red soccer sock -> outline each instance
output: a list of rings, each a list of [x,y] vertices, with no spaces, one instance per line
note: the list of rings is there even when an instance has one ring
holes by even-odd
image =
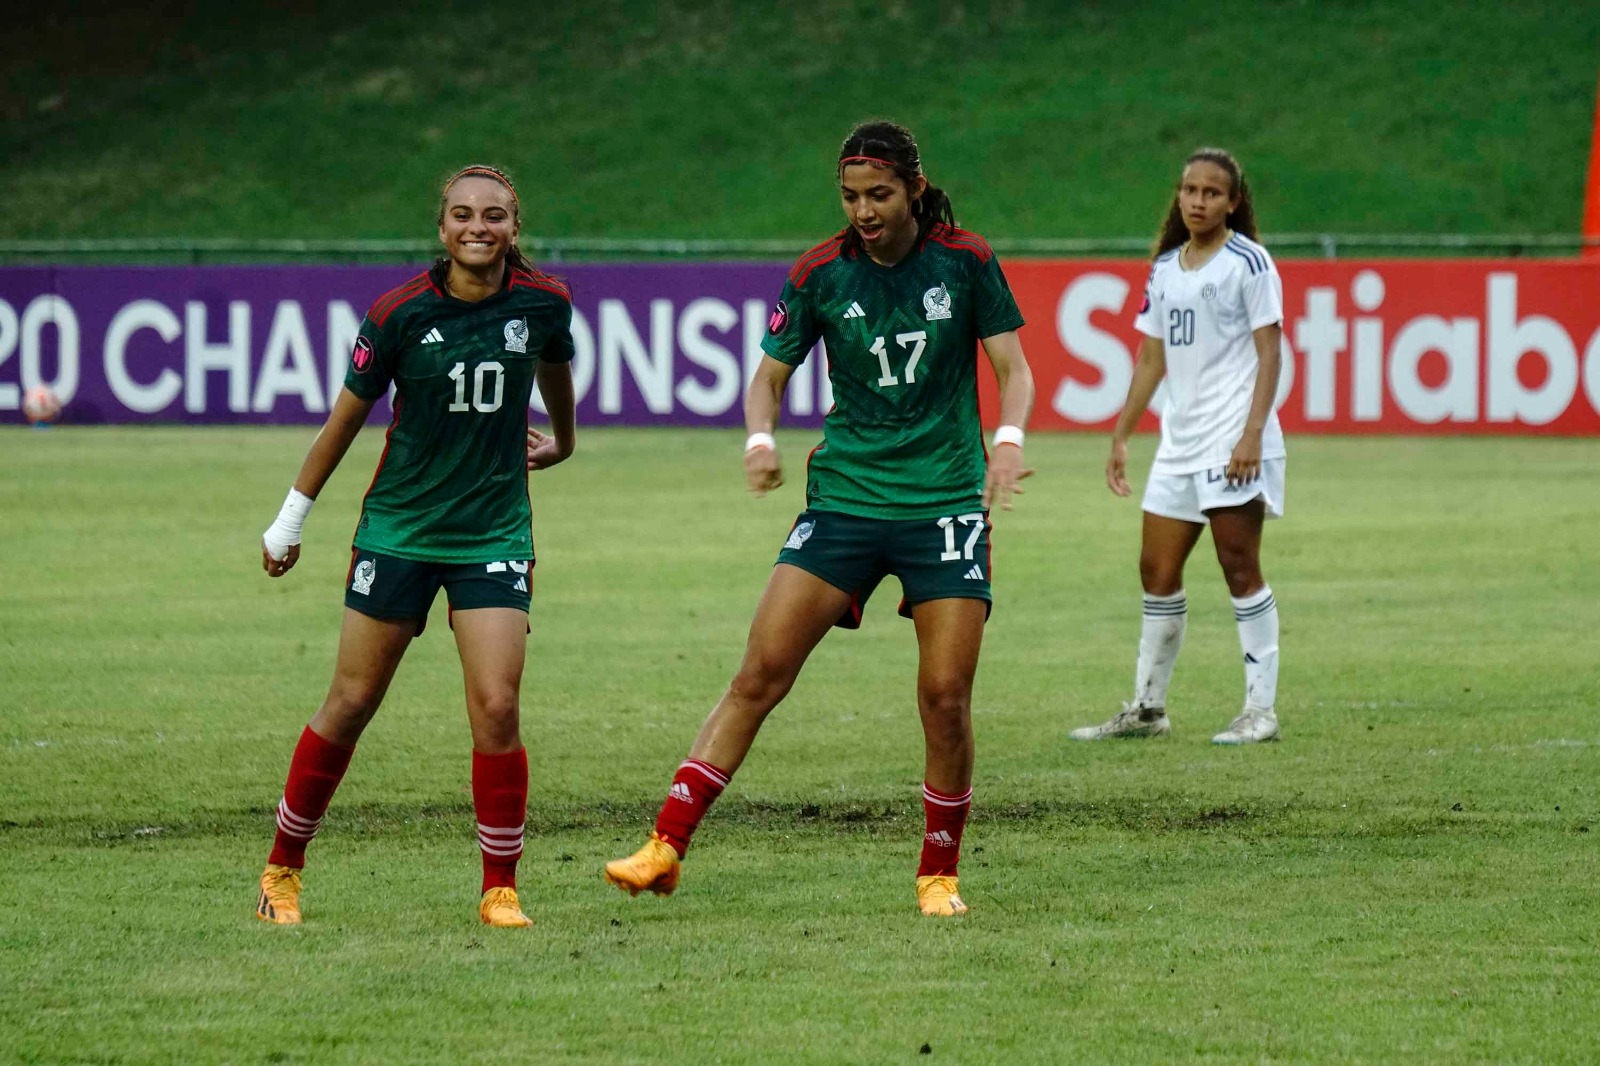
[[[525,748],[509,753],[489,754],[473,750],[472,789],[483,868],[482,892],[497,887],[516,887],[516,865],[522,855],[529,776],[527,754]]]
[[[332,797],[349,765],[354,749],[335,744],[319,736],[308,726],[304,729],[293,755],[284,793],[277,810],[277,831],[268,863],[296,868],[304,868],[306,847],[315,836]]]
[[[924,783],[923,790],[926,831],[917,876],[943,875],[956,876],[959,859],[961,840],[970,809],[972,794],[971,788],[958,795],[947,795],[933,790]]]
[[[708,763],[690,758],[680,765],[656,821],[655,832],[672,846],[681,857],[686,855],[692,835],[712,804],[720,795],[729,782],[730,775]]]

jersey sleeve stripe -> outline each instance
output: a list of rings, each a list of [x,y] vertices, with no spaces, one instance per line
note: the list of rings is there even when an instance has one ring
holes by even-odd
[[[950,248],[968,251],[975,255],[981,263],[987,263],[994,253],[986,240],[978,234],[940,223],[929,230],[929,239]]]
[[[1225,246],[1226,250],[1238,256],[1246,262],[1250,274],[1253,276],[1260,273],[1260,269],[1252,256],[1243,250],[1230,243]]]
[[[788,276],[789,281],[797,287],[802,286],[810,273],[823,264],[837,257],[843,249],[843,239],[841,234],[809,250],[797,259]]]
[[[1260,252],[1241,240],[1236,238],[1228,242],[1227,247],[1236,253],[1244,256],[1252,265],[1251,274],[1259,273],[1266,268],[1265,257]]]
[[[420,275],[410,279],[402,285],[390,290],[373,303],[372,310],[385,314],[391,305],[401,302],[426,282],[426,275]]]
[[[571,303],[570,288],[559,279],[547,274],[513,271],[511,282],[512,287],[530,288],[550,292],[560,296]]]
[[[431,288],[431,283],[426,274],[417,277],[381,297],[374,303],[367,315],[380,328],[398,307]]]
[[[1265,250],[1259,245],[1244,238],[1236,237],[1236,241],[1248,252],[1253,256],[1263,271],[1267,269],[1269,265]]]

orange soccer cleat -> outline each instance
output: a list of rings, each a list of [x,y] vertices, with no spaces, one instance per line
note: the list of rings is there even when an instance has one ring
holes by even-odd
[[[267,922],[280,925],[293,925],[302,923],[299,899],[302,888],[301,870],[295,868],[268,863],[260,877],[258,902],[255,913],[258,918]]]
[[[484,892],[480,904],[480,919],[484,924],[499,928],[524,928],[532,925],[534,921],[522,912],[515,888],[501,886],[492,888]]]
[[[677,887],[681,866],[681,858],[675,848],[653,830],[649,838],[641,848],[628,858],[615,860],[606,865],[604,876],[607,881],[633,896],[647,890],[661,896],[670,895]]]
[[[920,912],[927,916],[953,916],[965,913],[969,909],[958,893],[958,877],[951,875],[919,876],[916,880],[916,891]]]

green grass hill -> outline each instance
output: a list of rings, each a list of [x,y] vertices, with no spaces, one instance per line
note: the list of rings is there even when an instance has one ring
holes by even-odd
[[[1578,226],[1600,55],[1600,7],[1541,0],[1494,6],[1436,0],[1240,4],[882,0],[820,0],[804,7],[731,2],[637,4],[611,0],[534,8],[359,0],[334,17],[307,0],[259,6],[163,0],[134,15],[73,3],[40,6],[0,41],[0,238],[189,237],[428,237],[437,180],[466,161],[500,162],[520,181],[531,236],[818,238],[838,223],[829,165],[847,128],[862,117],[891,116],[918,132],[931,177],[950,191],[963,223],[995,237],[1107,237],[1151,233],[1184,153],[1201,143],[1228,145],[1246,162],[1266,232],[1574,233]]]

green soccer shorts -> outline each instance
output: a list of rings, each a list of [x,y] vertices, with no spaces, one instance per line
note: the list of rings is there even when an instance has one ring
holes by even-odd
[[[796,520],[776,561],[802,569],[853,596],[850,608],[837,624],[843,628],[858,628],[867,600],[884,577],[894,575],[901,581],[903,595],[898,612],[908,619],[914,606],[933,600],[952,598],[981,600],[992,606],[990,524],[985,512],[912,520],[882,520],[833,512],[806,510]]]
[[[450,612],[482,608],[501,607],[529,611],[531,603],[530,581],[534,562],[526,559],[466,564],[450,564],[414,561],[355,547],[348,575],[345,602],[347,607],[374,618],[386,620],[418,619],[417,635],[422,634],[428,612],[441,586],[446,591]]]

